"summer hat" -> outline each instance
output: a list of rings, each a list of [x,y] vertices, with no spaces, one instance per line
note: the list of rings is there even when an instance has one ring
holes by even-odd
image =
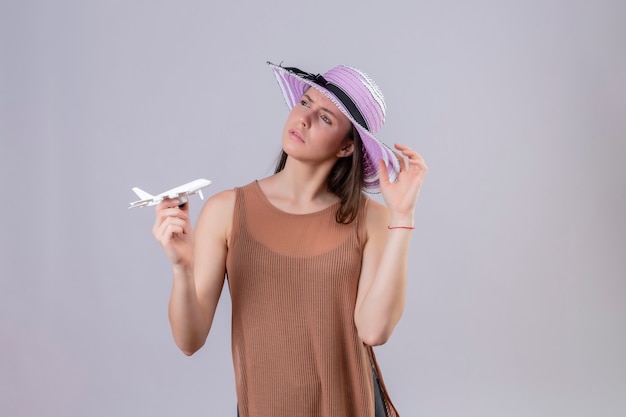
[[[340,65],[333,68],[322,75],[308,73],[294,67],[285,67],[268,62],[274,73],[289,108],[293,108],[299,101],[307,88],[312,87],[318,90],[334,103],[337,107],[351,122],[359,133],[364,149],[364,190],[371,193],[380,192],[379,183],[378,161],[383,159],[389,173],[390,181],[395,181],[400,170],[399,160],[395,153],[386,145],[374,136],[382,126],[385,119],[386,107],[382,93],[376,84],[363,72],[352,67]]]

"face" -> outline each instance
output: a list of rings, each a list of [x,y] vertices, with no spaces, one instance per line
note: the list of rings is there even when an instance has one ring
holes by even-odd
[[[316,162],[334,161],[338,158],[349,156],[353,151],[352,140],[347,137],[352,128],[349,119],[327,98],[315,88],[309,88],[304,94],[299,102],[290,112],[283,131],[283,150],[290,156],[299,160],[305,160],[311,162]]]

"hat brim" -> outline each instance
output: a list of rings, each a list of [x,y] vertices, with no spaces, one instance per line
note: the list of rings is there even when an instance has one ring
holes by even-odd
[[[386,145],[358,123],[354,119],[335,95],[323,87],[310,80],[301,77],[280,66],[268,62],[274,73],[282,92],[287,105],[290,109],[299,103],[305,91],[310,87],[314,88],[320,92],[326,97],[347,117],[358,132],[364,148],[364,191],[371,193],[380,193],[380,173],[378,167],[378,161],[383,160],[386,166],[391,183],[395,181],[400,171],[399,157]]]

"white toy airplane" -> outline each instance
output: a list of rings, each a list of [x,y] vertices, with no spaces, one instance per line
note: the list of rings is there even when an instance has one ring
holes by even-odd
[[[201,189],[208,187],[211,183],[211,181],[204,179],[197,179],[154,196],[136,187],[131,189],[142,199],[131,203],[128,209],[132,208],[156,205],[163,200],[168,198],[173,199],[177,199],[181,205],[185,204],[188,200],[189,196],[197,193],[203,200],[203,195]]]

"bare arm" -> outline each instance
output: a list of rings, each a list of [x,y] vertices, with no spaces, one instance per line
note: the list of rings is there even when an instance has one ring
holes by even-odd
[[[366,216],[366,225],[367,239],[364,250],[362,268],[355,310],[355,324],[362,340],[369,345],[380,345],[387,341],[401,317],[404,308],[407,276],[407,269],[409,246],[412,229],[404,228],[388,229],[388,226],[397,226],[414,227],[414,210],[427,168],[421,156],[406,146],[395,145],[408,159],[408,165],[402,158],[400,175],[397,182],[389,184],[387,172],[383,164],[378,165],[381,172],[381,192],[388,208],[372,201],[368,205]]]
[[[203,346],[209,333],[219,298],[224,284],[226,257],[234,204],[235,192],[231,190],[220,193],[207,200],[199,216],[193,237],[189,218],[187,205],[181,209],[176,207],[177,201],[166,200],[157,207],[157,219],[154,230],[154,235],[161,244],[173,265],[173,284],[169,306],[169,317],[174,339],[179,348],[187,355],[191,355]]]

